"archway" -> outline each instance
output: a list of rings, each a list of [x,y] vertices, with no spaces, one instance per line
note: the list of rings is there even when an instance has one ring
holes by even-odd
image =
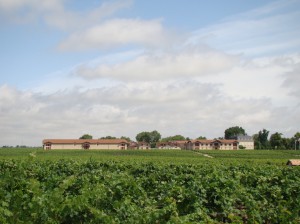
[[[87,143],[83,143],[82,148],[86,150],[88,150],[90,148],[90,144],[86,142]]]

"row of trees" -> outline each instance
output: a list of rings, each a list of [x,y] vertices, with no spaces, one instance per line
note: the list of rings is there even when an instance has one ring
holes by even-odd
[[[269,134],[269,130],[264,129],[263,130],[258,132],[258,134],[253,135],[254,142],[255,146],[255,149],[300,149],[300,132],[297,132],[292,138],[288,138],[282,137],[283,135],[282,133],[276,132],[270,135],[270,138],[268,138]]]
[[[300,132],[298,132],[291,138],[286,138],[282,137],[282,133],[275,132],[269,136],[269,130],[263,129],[258,132],[258,133],[253,135],[252,137],[254,141],[255,149],[300,149]],[[147,133],[147,131],[141,132],[136,135],[136,141],[141,142],[145,142],[150,144],[152,148],[156,148],[156,143],[160,141],[162,142],[175,141],[186,140],[190,140],[190,138],[181,135],[177,135],[161,138],[161,134],[155,130]],[[246,131],[241,127],[235,126],[226,129],[224,133],[224,137],[220,137],[217,139],[232,139],[240,135],[247,135]],[[93,138],[90,134],[85,134],[79,138],[82,139],[91,139]],[[102,137],[99,139],[116,139],[116,137],[110,136]],[[119,138],[129,141],[133,141],[129,137],[122,136]],[[196,139],[207,139],[204,136],[200,136]]]

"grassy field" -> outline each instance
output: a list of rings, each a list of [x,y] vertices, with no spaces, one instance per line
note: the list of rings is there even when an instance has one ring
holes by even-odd
[[[123,151],[117,150],[54,150],[46,151],[42,149],[26,148],[7,148],[5,149],[0,149],[0,159],[11,159],[18,160],[31,159],[45,161],[45,160],[56,161],[62,159],[70,159],[78,161],[85,161],[89,160],[102,161],[124,161],[147,162],[170,163],[179,163],[196,164],[204,162],[211,162],[242,163],[249,162],[270,164],[283,165],[290,159],[300,159],[300,151],[288,150],[241,150],[237,151],[207,150],[194,151],[176,150],[159,150],[155,149],[151,150],[125,150]]]

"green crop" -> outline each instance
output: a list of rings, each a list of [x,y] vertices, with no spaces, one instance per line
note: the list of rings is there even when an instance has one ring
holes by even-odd
[[[105,161],[96,161],[92,159],[84,161],[73,160],[47,160],[43,161],[34,159],[14,160],[7,159],[0,161],[0,223],[300,223],[300,167],[290,167],[257,163],[237,162],[203,160],[197,164],[166,162],[166,163],[137,160],[119,161],[115,160]]]

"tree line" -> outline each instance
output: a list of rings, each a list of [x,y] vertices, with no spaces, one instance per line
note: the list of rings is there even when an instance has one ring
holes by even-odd
[[[251,136],[253,138],[255,149],[276,149],[280,150],[291,149],[300,149],[300,132],[295,133],[293,137],[289,138],[285,138],[282,133],[276,132],[269,136],[270,131],[264,129]],[[162,138],[161,134],[156,130],[151,131],[144,131],[137,134],[135,138],[137,142],[144,142],[149,143],[152,149],[156,147],[157,142],[180,141],[185,140],[190,140],[190,138],[179,135],[170,136]],[[224,137],[219,137],[215,139],[233,139],[240,135],[245,136],[243,135],[248,135],[247,134],[244,128],[237,126],[227,128],[224,132]],[[80,139],[93,139],[93,136],[89,134],[85,134],[80,137]],[[116,139],[116,137],[112,136],[106,136],[98,139]],[[130,142],[132,141],[129,137],[121,136],[120,139],[124,139]],[[204,136],[200,136],[196,138],[201,140],[207,138]]]

